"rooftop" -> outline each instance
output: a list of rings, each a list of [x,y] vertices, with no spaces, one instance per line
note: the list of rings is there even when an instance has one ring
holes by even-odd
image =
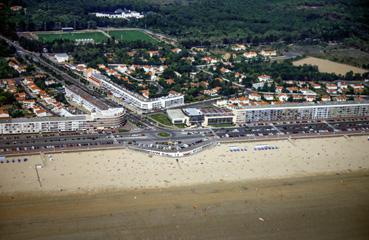
[[[182,119],[186,117],[184,113],[183,113],[181,109],[169,109],[168,108],[167,113],[169,117],[169,118],[174,119]]]
[[[196,108],[185,108],[184,110],[183,108],[183,112],[188,116],[200,116],[204,114],[198,109]]]
[[[61,117],[43,117],[25,118],[20,118],[4,119],[0,119],[0,123],[17,123],[34,122],[40,122],[59,121],[74,120],[76,121],[81,120],[85,120],[86,118],[86,116],[82,115],[77,115],[79,116]]]
[[[75,86],[71,85],[66,87],[67,88],[71,91],[78,95],[82,98],[89,102],[100,109],[101,110],[108,110],[110,107],[105,103],[99,99],[93,96],[92,96],[86,92],[79,88]]]
[[[231,116],[234,114],[229,109],[221,108],[202,108],[201,111],[202,112],[204,116]]]

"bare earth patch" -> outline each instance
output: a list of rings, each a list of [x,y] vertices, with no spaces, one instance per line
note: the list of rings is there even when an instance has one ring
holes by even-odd
[[[351,71],[362,74],[368,71],[364,69],[348,65],[335,62],[328,60],[312,57],[306,57],[306,58],[293,62],[293,65],[297,66],[301,66],[305,64],[318,66],[319,72],[332,73],[344,75],[348,72]]]

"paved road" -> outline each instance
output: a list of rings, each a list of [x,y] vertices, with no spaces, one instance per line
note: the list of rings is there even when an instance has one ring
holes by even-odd
[[[6,135],[0,136],[0,151],[6,154],[35,151],[48,151],[87,148],[104,148],[104,146],[115,147],[123,147],[130,146],[144,149],[172,151],[184,150],[188,150],[207,143],[238,140],[263,140],[279,138],[310,136],[341,135],[357,133],[362,134],[366,133],[369,134],[369,121],[366,119],[347,119],[345,120],[333,120],[321,122],[277,123],[268,123],[231,128],[207,129],[164,130],[171,135],[168,137],[160,137],[158,134],[164,131],[161,129],[155,129],[148,127],[133,132],[125,133],[113,133],[109,132],[95,133],[60,133],[38,134]],[[171,147],[167,147],[170,142]]]

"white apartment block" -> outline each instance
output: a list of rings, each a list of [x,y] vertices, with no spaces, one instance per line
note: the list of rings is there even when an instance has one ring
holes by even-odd
[[[109,81],[101,80],[101,87],[106,90],[112,93],[115,97],[124,99],[123,100],[127,103],[132,105],[140,110],[149,111],[157,109],[168,109],[168,108],[180,106],[184,104],[184,96],[179,94],[177,95],[169,95],[164,97],[148,99],[138,94],[132,92],[114,83]]]
[[[331,102],[325,103],[316,104],[312,103],[296,104],[270,105],[235,107],[231,109],[235,116],[235,122],[239,124],[260,121],[277,121],[300,120],[319,120],[340,118],[369,116],[369,102]]]
[[[92,96],[80,89],[74,86],[66,86],[65,89],[67,99],[82,107],[89,112],[89,114],[79,115],[67,115],[63,117],[44,117],[28,118],[0,119],[0,134],[17,134],[28,133],[51,132],[76,131],[110,129],[119,128],[124,122],[125,109],[121,107],[113,107]]]

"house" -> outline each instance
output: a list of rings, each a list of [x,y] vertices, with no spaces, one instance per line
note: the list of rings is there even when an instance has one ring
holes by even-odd
[[[272,94],[264,94],[263,96],[265,100],[269,101],[273,101],[274,99],[274,95]]]
[[[282,93],[284,88],[283,86],[276,86],[275,91],[277,93]]]
[[[14,79],[11,79],[7,80],[7,90],[12,93],[16,93],[17,91],[16,84]]]
[[[303,89],[300,89],[300,91],[303,95],[308,96],[306,95],[312,96],[316,96],[317,94],[313,91],[309,89],[305,88],[301,88]]]
[[[287,87],[287,91],[290,93],[294,93],[299,91],[299,88],[294,86],[290,87]]]
[[[251,52],[245,52],[243,55],[244,57],[249,59],[252,58],[257,57],[257,53],[253,51],[249,51]]]
[[[154,56],[159,56],[159,51],[147,51],[147,54],[152,58]]]
[[[149,94],[150,96],[149,91],[147,88],[146,90],[142,90],[140,91],[143,97],[144,96],[145,98],[149,98]]]
[[[355,93],[361,93],[363,92],[365,88],[363,84],[351,84],[350,86],[352,87]]]
[[[258,76],[258,80],[261,82],[271,81],[269,80],[271,80],[271,76],[263,74],[263,75]]]
[[[242,44],[236,44],[232,46],[232,50],[235,51],[241,51],[246,50],[246,46]]]
[[[15,5],[10,7],[11,11],[15,11],[13,12],[19,11],[23,9],[23,7],[19,5]]]
[[[21,93],[17,93],[16,96],[16,100],[19,101],[25,100],[26,96],[26,93],[24,92],[19,92]]]
[[[303,98],[305,97],[301,94],[292,94],[292,96],[293,100],[298,101],[305,99]]]
[[[183,49],[177,48],[173,48],[175,49],[171,49],[171,52],[178,54],[183,51],[181,50]]]
[[[321,95],[321,100],[322,102],[326,102],[331,101],[331,97],[328,95],[323,95],[322,97]]]
[[[7,110],[5,108],[1,107],[0,108],[0,119],[3,118],[9,118],[10,117]]]
[[[171,90],[168,92],[168,96],[177,96],[181,95],[181,94],[173,90]]]
[[[279,101],[283,102],[288,101],[289,98],[287,94],[286,93],[282,93],[277,95],[279,96],[277,97]]]
[[[69,60],[69,56],[65,53],[58,53],[60,54],[55,54],[54,57],[58,63],[62,63],[70,61]]]
[[[335,96],[334,99],[335,101],[339,102],[343,102],[347,101],[347,99],[346,95],[337,95],[339,96]]]
[[[348,84],[345,82],[338,82],[337,85],[340,89],[340,90],[344,91],[348,89]]]
[[[168,79],[164,81],[167,83],[165,84],[171,85],[175,83],[176,82],[172,79]]]
[[[266,57],[276,56],[277,54],[276,50],[263,50],[259,53],[263,56]]]
[[[42,89],[38,88],[33,82],[29,84],[28,83],[28,87],[30,91],[34,94],[39,94],[41,90]]]
[[[47,114],[46,110],[45,110],[38,106],[34,106],[34,108],[32,108],[33,112],[35,113],[37,117],[46,117],[47,115]]]
[[[316,90],[321,89],[321,85],[317,83],[313,83],[315,82],[311,83],[310,82],[310,86],[314,89]]]
[[[257,93],[253,92],[254,93],[250,93],[249,96],[249,100],[257,101],[261,101],[261,95]]]
[[[30,109],[28,108],[33,108],[36,102],[35,99],[27,99],[29,100],[23,99],[25,100],[21,100],[20,102],[24,108]]]
[[[326,85],[326,92],[329,93],[337,93],[337,86],[336,84],[328,83]]]
[[[205,48],[201,47],[192,47],[191,50],[193,51],[200,52],[204,52],[205,50]]]
[[[316,100],[316,95],[304,95],[305,100],[308,102],[312,102]]]
[[[220,70],[220,72],[224,74],[224,73],[228,73],[232,71],[226,68],[222,67]]]
[[[80,72],[85,72],[87,68],[88,67],[84,64],[79,64],[76,66],[76,70]]]
[[[201,84],[199,85],[205,88],[207,88],[209,85],[210,84],[206,81],[202,81],[198,83]]]
[[[206,62],[208,64],[214,64],[218,62],[217,59],[215,59],[211,57],[203,57],[202,60]]]
[[[206,95],[211,96],[217,96],[219,91],[219,88],[214,88],[209,90],[205,90],[202,92]]]

